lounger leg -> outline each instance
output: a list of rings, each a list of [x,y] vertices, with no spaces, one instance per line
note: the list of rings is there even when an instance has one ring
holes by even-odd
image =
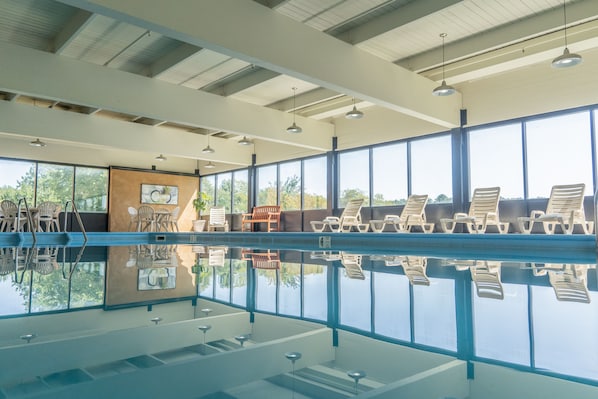
[[[509,227],[509,223],[507,222],[503,222],[505,223],[498,223],[497,226],[500,234],[504,234],[508,233]]]
[[[530,234],[532,230],[534,222],[530,219],[524,219],[522,220],[518,220],[518,224],[520,232],[523,234]]]
[[[441,226],[441,230],[445,233],[453,233],[455,228],[456,224],[454,221],[446,220],[441,220],[443,219],[440,220]]]
[[[550,222],[543,222],[543,227],[546,234],[554,234],[555,229],[556,227],[556,223]]]

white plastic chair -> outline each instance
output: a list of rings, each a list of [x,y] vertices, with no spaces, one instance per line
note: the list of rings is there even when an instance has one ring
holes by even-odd
[[[500,197],[500,187],[491,187],[487,188],[475,188],[468,213],[455,213],[453,218],[440,218],[441,230],[446,233],[453,233],[457,223],[465,224],[468,233],[484,233],[489,225],[493,225],[497,227],[499,233],[503,234],[508,232],[509,222],[500,222],[498,206]]]
[[[138,208],[137,230],[138,232],[145,231],[152,232],[150,231],[155,231],[155,220],[154,209],[149,206],[143,205]]]
[[[173,231],[174,232],[176,228],[177,233],[178,231],[179,233],[178,219],[180,211],[180,207],[176,206],[178,207],[174,208],[170,215],[169,220],[169,224],[172,232]]]
[[[421,228],[424,233],[432,233],[435,224],[426,222],[425,207],[428,200],[428,195],[417,195],[410,195],[400,215],[394,215],[390,214],[385,216],[383,220],[371,220],[370,224],[372,231],[379,233],[382,232],[387,224],[391,224],[397,232],[410,232],[413,226],[417,226]]]
[[[229,230],[229,225],[226,219],[225,211],[225,207],[212,207],[210,210],[210,215],[208,225],[208,232],[212,231],[216,231],[216,229],[221,229],[226,232],[230,231]]]
[[[594,221],[586,221],[583,203],[585,184],[581,184],[563,185],[556,185],[552,187],[550,197],[545,211],[537,210],[533,210],[529,217],[519,217],[518,222],[520,231],[525,234],[530,234],[535,223],[542,223],[543,229],[546,234],[553,234],[557,225],[561,227],[563,233],[571,235],[576,224],[581,226],[585,234],[591,234],[594,227]]]
[[[364,201],[364,199],[355,199],[349,201],[343,211],[340,217],[330,216],[321,221],[311,221],[310,223],[314,232],[323,232],[328,227],[333,232],[350,232],[354,227],[360,232],[366,232],[369,228],[369,224],[362,224],[360,212]]]

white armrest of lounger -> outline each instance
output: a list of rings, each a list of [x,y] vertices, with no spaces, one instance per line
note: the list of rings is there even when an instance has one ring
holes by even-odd
[[[327,222],[332,222],[339,223],[340,221],[339,217],[329,216],[322,221]]]

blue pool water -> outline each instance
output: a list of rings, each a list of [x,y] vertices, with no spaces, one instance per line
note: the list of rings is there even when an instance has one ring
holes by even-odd
[[[328,397],[336,389],[343,398],[351,396],[352,384],[344,388],[342,376],[328,377],[318,384],[342,387],[321,391],[314,388],[323,368],[337,371],[346,359],[351,333],[364,340],[359,346],[365,366],[368,352],[375,353],[379,345],[385,345],[388,358],[379,353],[367,372],[372,381],[364,397],[385,397],[383,390],[393,386],[393,379],[374,366],[402,362],[392,350],[404,350],[410,364],[405,373],[423,372],[417,366],[435,359],[425,372],[439,369],[435,362],[462,361],[463,373],[441,383],[430,376],[422,377],[425,386],[446,386],[445,396],[478,398],[546,395],[546,389],[573,397],[595,397],[598,393],[598,287],[594,236],[499,236],[360,234],[229,234],[114,234],[90,234],[86,244],[80,235],[40,234],[34,247],[26,235],[2,234],[0,273],[0,361],[14,369],[0,378],[0,397],[92,397],[104,395],[102,383],[121,387],[111,396],[132,398],[136,387],[158,363],[164,372],[185,361],[189,365],[232,356],[244,347],[235,346],[233,326],[227,340],[202,346],[202,334],[194,327],[198,349],[185,351],[185,358],[176,350],[179,329],[191,322],[212,322],[214,335],[224,314],[244,313],[250,321],[274,315],[277,332],[254,334],[266,337],[250,349],[266,353],[300,323],[330,331],[330,346],[338,348],[335,360],[313,368],[301,367],[304,382],[294,388],[301,397]],[[260,397],[259,392],[285,396],[289,389],[284,376],[271,375],[240,384],[181,393],[172,397]],[[84,345],[79,355],[61,364],[42,366],[51,351],[79,348],[82,342],[104,342],[108,333],[125,342],[132,333],[149,342],[138,349],[109,347],[110,356]],[[159,339],[169,341],[169,351],[157,355],[147,347],[155,344],[151,326],[162,328]],[[514,382],[510,388],[488,382],[487,373]],[[38,359],[37,369],[10,358]],[[180,347],[190,347],[181,334]],[[193,358],[189,353],[205,355],[200,359]]]

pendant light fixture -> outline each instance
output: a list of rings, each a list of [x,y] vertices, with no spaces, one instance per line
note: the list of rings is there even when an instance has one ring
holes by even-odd
[[[162,154],[158,155],[160,156],[155,157],[155,160],[162,162],[162,161],[166,161],[168,159]]]
[[[216,167],[215,163],[214,165],[210,160],[205,166],[206,169],[212,169]]]
[[[214,149],[210,147],[209,142],[209,138],[210,136],[208,134],[207,139],[207,145],[203,150],[202,148],[202,153],[206,154],[210,154],[215,152],[215,150]]]
[[[46,145],[46,143],[41,141],[38,137],[36,140],[32,141],[29,143],[31,146],[38,147],[45,147]]]
[[[244,136],[243,137],[240,141],[239,139],[238,144],[240,145],[247,146],[252,144],[252,141],[246,138],[248,137]]]
[[[363,118],[364,114],[364,113],[356,109],[355,103],[355,99],[353,96],[353,109],[346,113],[345,116],[348,119],[359,119]]]
[[[297,88],[293,86],[292,91],[293,89],[293,124],[286,129],[287,133],[297,134],[302,132],[302,128],[300,126],[296,125],[295,119],[296,109],[296,92]]]
[[[570,52],[567,46],[567,28],[566,5],[566,0],[563,0],[564,26],[564,33],[565,47],[562,55],[559,56],[552,61],[552,67],[557,68],[563,68],[575,66],[582,62],[582,57],[578,54]]]
[[[437,87],[433,90],[432,94],[436,96],[448,96],[453,94],[457,91],[455,88],[451,86],[446,84],[445,77],[445,39],[447,35],[446,33],[442,33],[439,35],[442,39],[442,81],[441,85]]]

